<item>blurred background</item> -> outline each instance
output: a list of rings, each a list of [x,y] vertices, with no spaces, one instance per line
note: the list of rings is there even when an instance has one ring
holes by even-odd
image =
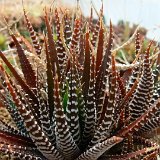
[[[150,39],[154,39],[156,41],[160,42],[160,0],[103,0],[104,8],[104,15],[105,23],[109,25],[110,18],[114,26],[116,34],[120,34],[122,41],[129,38],[134,31],[137,25],[141,26],[142,35]],[[15,1],[7,0],[0,0],[0,4],[1,8],[0,13],[0,49],[4,50],[8,45],[9,41],[6,37],[7,31],[6,25],[4,22],[4,16],[8,23],[12,28],[16,28],[22,35],[27,36],[28,34],[26,31],[24,19],[23,15],[22,0],[13,0]],[[77,3],[77,0],[24,0],[24,6],[28,13],[30,20],[33,25],[34,29],[37,31],[41,30],[42,31],[45,27],[43,19],[44,14],[43,9],[46,6],[60,6],[62,10],[67,8],[76,13],[75,7]],[[102,0],[78,0],[82,11],[85,17],[87,18],[90,16],[90,12],[91,4],[99,12],[102,5]],[[94,19],[98,18],[94,10],[94,12]]]
[[[139,24],[140,26],[144,27],[148,30],[147,37],[152,38],[150,39],[155,38],[155,40],[160,41],[160,0],[103,0],[104,6],[104,14],[106,22],[107,24],[111,18],[114,25],[115,25],[122,20],[125,22],[129,22],[129,25],[135,24]],[[77,0],[29,0],[24,0],[24,4],[29,10],[33,16],[39,16],[41,13],[42,8],[46,5],[49,5],[54,1],[54,3],[66,8],[73,8],[76,4]],[[0,13],[0,18],[6,14],[8,13],[12,16],[16,15],[20,16],[22,13],[22,1],[20,0],[16,0],[12,1],[8,0],[0,0],[0,4],[1,8]],[[82,11],[85,16],[89,16],[91,3],[93,4],[98,11],[101,7],[102,0],[79,0],[79,1]],[[96,14],[94,14],[94,15],[96,19]],[[0,20],[0,24],[1,26],[1,22]]]
[[[144,27],[148,30],[147,37],[152,38],[156,38],[154,39],[160,41],[160,0],[103,0],[104,6],[104,14],[106,22],[108,24],[111,18],[113,24],[115,25],[122,20],[125,22],[129,22],[131,24],[129,25],[138,24],[143,27]],[[87,7],[91,5],[91,0],[78,0],[80,1],[80,5],[84,14],[84,15],[89,16],[90,11]],[[95,7],[98,11],[101,7],[101,4],[102,0],[92,0],[92,2]],[[65,5],[74,6],[76,0],[63,0],[63,3],[65,3]],[[96,13],[95,16],[96,18]]]

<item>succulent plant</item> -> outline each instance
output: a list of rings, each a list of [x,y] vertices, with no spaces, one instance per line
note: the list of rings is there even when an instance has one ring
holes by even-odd
[[[42,47],[25,11],[24,16],[26,20],[27,27],[30,33],[32,44],[28,41],[20,36],[9,31],[17,50],[17,55],[19,59],[19,65],[12,65],[7,59],[3,52],[0,50],[0,56],[3,61],[10,71],[9,74],[4,68],[3,64],[0,65],[0,80],[1,84],[0,101],[0,106],[7,109],[15,125],[10,125],[0,118],[0,152],[5,153],[20,159],[77,160],[98,160],[109,159],[113,160],[122,159],[142,159],[146,160],[155,159],[160,151],[159,145],[153,142],[146,135],[150,133],[160,126],[160,95],[158,78],[159,74],[159,56],[157,61],[153,61],[150,57],[150,49],[152,42],[149,45],[145,53],[141,53],[140,47],[139,34],[136,34],[136,58],[130,68],[124,71],[123,76],[119,71],[115,56],[116,49],[112,49],[113,41],[113,33],[111,21],[109,29],[104,25],[102,16],[103,11],[101,8],[99,19],[95,27],[92,22],[92,15],[87,23],[78,12],[72,24],[72,20],[69,14],[55,9],[54,27],[52,24],[52,11],[48,13],[47,9],[45,9],[45,15],[46,33],[44,33],[44,43]],[[25,51],[17,39],[19,36],[26,46]],[[53,39],[55,33],[56,35],[56,40]],[[56,31],[54,34],[53,30],[53,26]],[[154,66],[154,71],[151,66]]]

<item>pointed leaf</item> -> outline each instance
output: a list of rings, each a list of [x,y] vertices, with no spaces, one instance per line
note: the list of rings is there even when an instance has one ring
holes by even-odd
[[[122,138],[113,136],[113,137],[110,138],[102,142],[97,144],[91,148],[89,149],[78,157],[76,160],[97,160],[104,152],[108,150],[112,147],[118,143],[119,143],[124,139]]]

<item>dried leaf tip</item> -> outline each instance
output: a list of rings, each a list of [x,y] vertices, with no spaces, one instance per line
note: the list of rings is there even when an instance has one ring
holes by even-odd
[[[5,23],[7,27],[7,31],[8,30],[10,36],[14,34],[13,33],[12,30],[11,30],[9,25],[8,25],[6,17],[4,16],[3,18]]]

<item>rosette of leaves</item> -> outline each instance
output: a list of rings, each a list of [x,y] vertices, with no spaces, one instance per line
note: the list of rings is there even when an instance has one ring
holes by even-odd
[[[150,61],[150,52],[151,42],[145,53],[140,53],[140,43],[138,33],[136,39],[136,56],[140,55],[136,60],[136,66],[126,71],[121,77],[116,66],[115,56],[112,53],[113,37],[112,24],[110,23],[109,29],[104,26],[102,18],[102,9],[96,25],[92,24],[92,13],[88,22],[86,23],[81,15],[77,15],[72,25],[72,20],[70,16],[67,12],[63,13],[56,8],[54,12],[55,17],[53,26],[52,12],[48,14],[46,9],[45,12],[46,33],[44,33],[44,44],[41,46],[25,11],[24,12],[27,27],[30,33],[32,43],[28,42],[26,39],[21,37],[26,47],[25,51],[17,39],[17,35],[9,31],[17,49],[17,54],[20,66],[18,68],[10,63],[1,50],[0,57],[11,72],[7,73],[2,64],[0,66],[0,80],[1,84],[0,101],[1,106],[6,108],[11,116],[15,126],[8,124],[2,119],[0,121],[0,152],[10,155],[19,159],[60,160],[84,160],[109,159],[113,160],[122,159],[156,159],[160,150],[157,144],[146,138],[146,134],[153,131],[160,126],[160,114],[159,83],[158,79],[159,71],[159,60],[155,61]],[[56,34],[56,42],[53,38],[53,34]],[[152,65],[154,65],[155,71],[152,70]],[[53,33],[53,27],[57,32]]]

